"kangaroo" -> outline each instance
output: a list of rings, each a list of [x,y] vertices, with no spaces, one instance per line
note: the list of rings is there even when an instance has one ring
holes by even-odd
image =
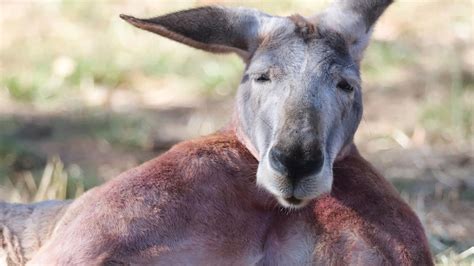
[[[125,14],[120,17],[132,25],[196,48],[216,53],[237,52],[246,65],[237,93],[234,113],[229,125],[213,135],[179,143],[162,155],[135,168],[67,203],[54,203],[49,212],[52,228],[41,233],[42,242],[19,262],[34,265],[101,265],[105,264],[208,265],[433,265],[428,243],[420,221],[391,185],[357,151],[353,138],[362,116],[363,107],[360,74],[360,62],[376,21],[390,4],[392,0],[336,0],[326,10],[312,17],[296,15],[288,17],[272,16],[253,9],[209,6],[191,9],[149,19],[139,19]],[[11,212],[2,219],[7,228],[20,215]],[[31,205],[13,206],[3,206],[3,211],[25,208]],[[17,228],[13,232],[23,232],[24,228]],[[17,250],[21,251],[21,238]]]

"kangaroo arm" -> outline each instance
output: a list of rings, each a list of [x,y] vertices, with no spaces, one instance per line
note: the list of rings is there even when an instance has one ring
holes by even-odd
[[[0,265],[24,265],[29,260],[50,236],[54,230],[57,223],[60,220],[71,201],[45,201],[40,203],[30,204],[13,204],[0,202]]]

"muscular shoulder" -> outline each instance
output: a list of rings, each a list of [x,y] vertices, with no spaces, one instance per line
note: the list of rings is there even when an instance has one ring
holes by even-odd
[[[169,183],[178,178],[192,179],[201,177],[200,173],[204,171],[211,172],[215,172],[238,171],[244,166],[252,165],[257,163],[256,161],[243,145],[238,141],[234,134],[230,133],[219,133],[192,140],[182,142],[175,145],[168,151],[158,157],[143,164],[122,174],[117,178],[122,179],[130,178],[135,179],[151,179],[155,182],[161,183],[160,181]]]
[[[431,257],[425,234],[421,223],[416,215],[406,203],[401,198],[391,184],[374,169],[369,163],[359,156],[350,156],[337,163],[334,168],[334,182],[331,194],[317,200],[313,208],[317,223],[324,232],[336,239],[344,238],[339,232],[348,231],[354,232],[359,240],[354,242],[354,247],[359,247],[361,243],[371,246],[386,259],[396,264],[411,263],[431,263]],[[372,253],[360,253],[364,256]],[[360,243],[360,238],[365,241]]]
[[[243,183],[242,178],[252,176],[248,174],[256,168],[257,162],[233,134],[223,133],[183,142],[173,146],[170,150],[158,157],[120,175],[116,178],[101,186],[92,190],[77,201],[85,202],[96,205],[101,204],[111,211],[118,210],[124,211],[135,204],[155,209],[162,204],[170,206],[176,203],[182,202],[203,190],[211,188],[217,190],[235,183]]]

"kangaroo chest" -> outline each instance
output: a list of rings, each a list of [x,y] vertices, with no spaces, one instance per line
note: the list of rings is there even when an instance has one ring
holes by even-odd
[[[221,226],[214,226],[206,232],[215,232],[182,240],[180,245],[169,252],[165,252],[155,259],[156,264],[163,265],[285,265],[304,265],[313,264],[313,253],[318,241],[314,230],[307,216],[301,215],[288,215],[288,217],[247,217],[243,219],[235,219],[223,220]],[[233,226],[224,225],[229,223]]]

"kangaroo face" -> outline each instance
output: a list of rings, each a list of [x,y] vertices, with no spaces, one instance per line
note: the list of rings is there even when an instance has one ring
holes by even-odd
[[[299,26],[290,18],[279,18],[269,33],[264,36],[263,44],[258,47],[248,64],[237,94],[237,112],[242,130],[254,146],[260,159],[257,175],[257,183],[275,195],[283,206],[298,206],[323,193],[330,191],[332,184],[332,165],[343,146],[351,142],[362,115],[362,101],[358,71],[358,67],[344,45],[344,39],[336,34],[320,29],[309,23]]]
[[[359,72],[359,63],[368,41],[373,24],[391,1],[357,1],[341,0],[336,2],[324,12],[310,18],[304,18],[298,15],[287,17],[271,16],[253,9],[238,8],[204,7],[174,13],[149,19],[138,19],[128,16],[121,17],[136,26],[197,48],[213,52],[236,52],[245,60],[246,66],[237,94],[235,121],[240,136],[245,144],[259,160],[257,183],[276,197],[283,206],[294,208],[302,207],[310,200],[332,189],[332,165],[345,146],[351,144],[362,115],[362,97]]]

